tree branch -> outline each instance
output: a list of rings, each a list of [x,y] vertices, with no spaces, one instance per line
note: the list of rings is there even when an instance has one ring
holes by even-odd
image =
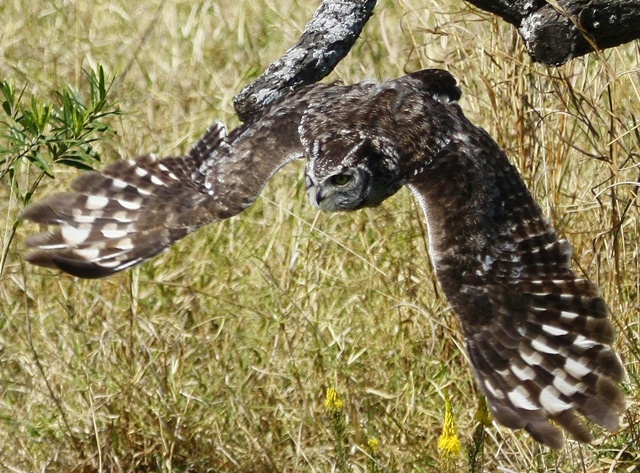
[[[239,118],[244,121],[249,121],[275,100],[288,92],[316,82],[328,75],[352,47],[372,13],[377,0],[324,0],[306,27],[297,44],[287,51],[283,57],[273,63],[269,67],[258,79],[247,86],[234,98],[234,108]]]
[[[576,57],[598,50],[616,46],[640,38],[640,0],[557,0],[553,1],[535,0],[466,0],[474,5],[501,17],[506,21],[516,26],[525,43],[529,54],[534,61],[556,66],[563,64]]]
[[[561,65],[574,58],[596,50],[608,48],[640,38],[640,0],[466,0],[474,5],[501,17],[518,28],[533,61],[551,65]],[[250,121],[275,100],[287,93],[318,81],[328,75],[350,50],[370,17],[376,4],[376,0],[323,0],[295,46],[288,50],[283,57],[272,63],[261,76],[238,93],[234,99],[234,107],[239,118],[243,121]]]

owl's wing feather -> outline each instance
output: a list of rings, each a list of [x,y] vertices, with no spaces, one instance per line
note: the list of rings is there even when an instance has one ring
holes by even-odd
[[[58,226],[50,232],[30,236],[26,243],[32,250],[27,256],[27,261],[40,266],[58,268],[73,275],[88,278],[103,277],[128,268],[158,254],[201,224],[204,218],[194,220],[190,214],[198,209],[212,197],[200,191],[194,177],[203,160],[207,158],[201,151],[212,152],[225,139],[224,125],[215,124],[187,156],[158,159],[153,156],[143,156],[133,160],[124,160],[105,167],[101,172],[88,172],[78,177],[71,185],[74,192],[55,194],[24,210],[23,218],[43,224]]]
[[[268,180],[285,164],[304,155],[296,129],[308,99],[330,86],[323,85],[306,88],[279,101],[254,122],[238,127],[228,137],[222,124],[216,122],[186,156],[157,159],[152,155],[121,161],[105,167],[102,171],[83,174],[72,183],[73,192],[53,195],[25,210],[22,218],[40,223],[59,227],[49,232],[30,236],[26,244],[32,250],[25,259],[36,265],[57,268],[76,276],[87,278],[100,278],[121,271],[159,254],[177,241],[201,226],[236,215],[253,203]]]
[[[487,397],[493,413],[498,421],[511,428],[524,428],[540,441],[557,449],[564,443],[561,433],[549,424],[548,419],[552,419],[578,440],[589,443],[592,439],[589,431],[575,413],[580,413],[595,423],[613,431],[617,430],[619,413],[624,410],[624,401],[616,384],[622,380],[623,370],[617,357],[609,346],[613,341],[613,330],[605,314],[601,313],[603,302],[594,292],[591,284],[577,284],[565,275],[566,281],[556,280],[557,293],[528,292],[538,289],[523,284],[503,285],[488,284],[481,287],[487,291],[490,306],[493,310],[493,318],[482,326],[467,327],[465,345],[480,387]],[[464,311],[461,316],[464,325]]]
[[[617,385],[625,376],[621,363],[611,348],[615,335],[607,306],[592,283],[576,276],[570,266],[571,248],[567,241],[559,238],[533,199],[517,171],[487,133],[470,125],[460,139],[453,139],[429,169],[409,182],[409,186],[423,206],[429,227],[430,251],[441,286],[460,320],[466,347],[479,386],[487,398],[491,412],[500,423],[511,428],[525,428],[537,441],[559,449],[565,440],[557,425],[580,441],[590,442],[592,437],[588,427],[577,414],[609,430],[617,431],[619,414],[625,410],[624,398]]]

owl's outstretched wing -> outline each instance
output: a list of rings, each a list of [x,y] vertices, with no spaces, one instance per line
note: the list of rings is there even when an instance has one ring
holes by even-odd
[[[468,134],[461,133],[440,153],[432,169],[408,183],[427,215],[431,255],[439,281],[460,321],[468,354],[481,390],[486,395],[491,412],[500,423],[511,428],[524,428],[539,442],[560,449],[564,441],[560,427],[582,442],[592,441],[590,430],[578,414],[609,430],[617,431],[619,414],[625,410],[624,398],[618,386],[624,374],[620,361],[609,345],[615,340],[607,306],[592,283],[577,276],[570,267],[571,248],[568,242],[559,238],[533,199],[517,171],[496,144],[483,130],[471,129]]]
[[[225,207],[204,190],[204,176],[198,172],[203,162],[211,158],[226,139],[225,126],[215,123],[187,156],[159,159],[150,155],[117,162],[104,168],[101,172],[94,171],[83,174],[71,183],[72,192],[54,194],[24,211],[23,218],[43,224],[58,226],[50,232],[30,236],[26,242],[31,251],[25,259],[33,264],[60,269],[73,275],[88,278],[103,277],[130,267],[156,255],[207,221],[215,219],[218,214],[223,218]]]
[[[105,167],[102,171],[85,173],[72,182],[72,192],[55,194],[26,209],[23,214],[24,219],[58,227],[47,233],[37,234],[27,238],[27,246],[32,250],[25,259],[33,264],[60,269],[73,275],[86,278],[100,278],[121,271],[151,258],[199,227],[237,214],[253,203],[268,180],[286,163],[304,156],[297,128],[308,101],[329,86],[319,85],[305,88],[278,101],[255,121],[237,128],[227,136],[224,125],[216,122],[186,156],[157,159],[152,155],[121,161]]]

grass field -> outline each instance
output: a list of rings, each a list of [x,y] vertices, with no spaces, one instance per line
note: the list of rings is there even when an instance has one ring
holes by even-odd
[[[288,166],[268,185],[258,202],[242,215],[201,230],[150,263],[104,280],[83,281],[24,263],[24,238],[37,229],[29,223],[12,232],[25,198],[13,190],[35,184],[41,173],[23,161],[0,181],[5,263],[0,276],[0,471],[17,472],[208,472],[429,472],[433,471],[560,472],[638,471],[640,460],[639,254],[640,46],[637,42],[553,68],[532,64],[514,29],[460,1],[381,0],[359,42],[327,80],[389,79],[426,67],[444,67],[460,79],[464,112],[504,147],[556,228],[574,246],[574,268],[600,285],[619,335],[616,347],[626,365],[628,410],[616,435],[594,428],[596,443],[590,447],[570,441],[561,452],[539,447],[527,434],[478,422],[479,398],[462,347],[456,321],[433,277],[420,209],[405,189],[377,208],[348,214],[321,214],[306,202],[302,162]],[[115,81],[109,94],[124,114],[105,119],[116,134],[105,134],[95,146],[104,163],[149,152],[165,155],[183,153],[216,118],[236,127],[231,98],[295,42],[318,2],[301,0],[30,1],[6,0],[0,4],[0,78],[13,82],[24,98],[52,102],[67,83],[87,94],[87,72],[101,65]],[[463,449],[459,456],[444,457],[437,448],[449,404]],[[33,200],[64,189],[79,170],[54,165],[55,179],[41,179]],[[0,122],[0,153],[7,133]],[[333,388],[338,399],[326,399]]]

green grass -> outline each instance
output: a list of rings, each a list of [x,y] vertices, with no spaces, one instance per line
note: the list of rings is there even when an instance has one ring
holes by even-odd
[[[451,400],[463,448],[471,451],[478,400],[454,316],[436,284],[428,258],[421,212],[405,190],[378,208],[349,214],[320,214],[306,202],[300,162],[277,175],[254,206],[240,216],[202,230],[144,266],[102,281],[82,281],[24,263],[24,238],[36,230],[32,224],[19,226],[15,238],[10,238],[23,204],[11,191],[8,178],[0,182],[0,208],[5,218],[1,241],[8,254],[0,281],[0,470],[22,472],[163,471],[314,472],[339,471],[468,471],[470,462],[464,456],[445,466],[436,449],[445,414],[445,397]],[[485,429],[483,456],[475,460],[483,471],[633,471],[639,459],[639,268],[638,166],[640,162],[638,44],[630,44],[553,69],[532,64],[513,29],[461,2],[387,1],[381,1],[357,45],[329,78],[351,83],[368,78],[383,80],[425,67],[444,67],[458,77],[464,92],[461,105],[472,120],[485,128],[506,148],[546,213],[574,248],[574,268],[599,283],[620,335],[616,347],[628,370],[628,410],[618,435],[596,430],[596,446],[569,444],[559,453],[540,447],[525,434],[491,425]],[[318,3],[307,1],[149,1],[137,5],[121,0],[86,2],[13,0],[0,4],[5,24],[0,31],[0,70],[26,97],[51,100],[68,84],[87,92],[86,72],[101,64],[116,79],[109,94],[125,114],[107,119],[114,133],[93,144],[104,163],[149,152],[168,155],[184,152],[215,118],[234,126],[232,96],[293,44]],[[56,167],[54,179],[41,180],[33,199],[66,189],[78,170]],[[335,416],[324,407],[327,388],[334,387],[345,404],[339,411],[344,428],[337,433]],[[28,186],[38,176],[26,161],[16,168],[15,178]],[[374,453],[368,443],[373,437],[381,442]]]

